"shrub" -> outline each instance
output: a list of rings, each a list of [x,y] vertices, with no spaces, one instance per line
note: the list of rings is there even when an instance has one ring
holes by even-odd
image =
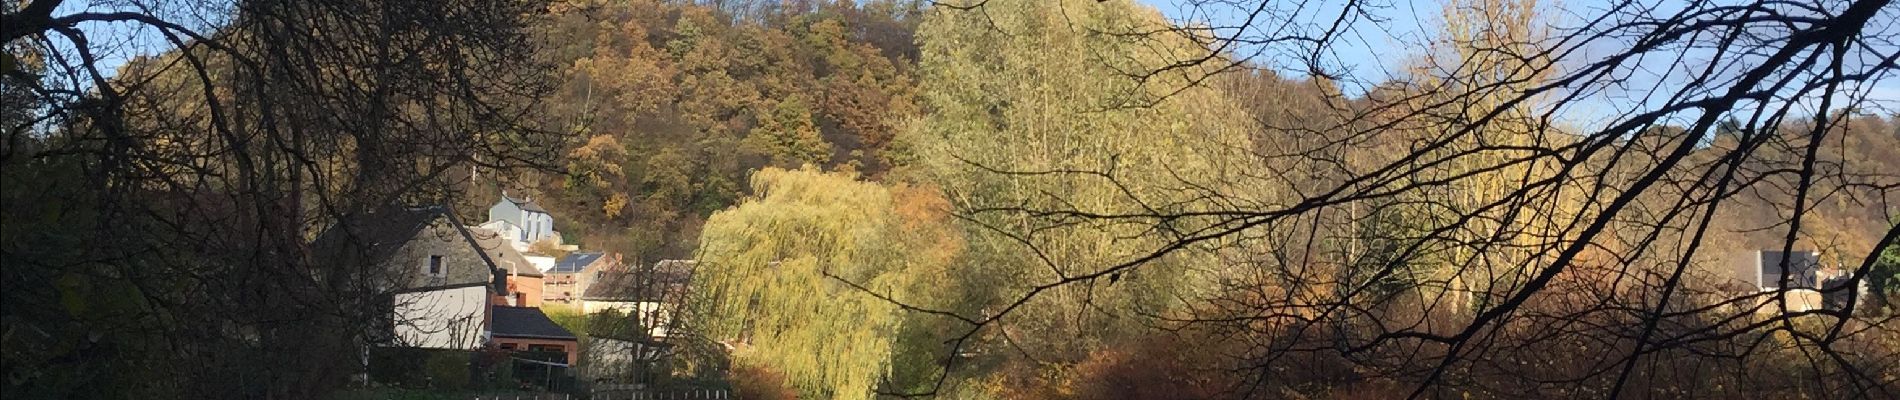
[[[431,385],[436,388],[448,388],[459,389],[468,387],[471,370],[470,364],[471,356],[468,352],[448,351],[436,351],[429,354],[425,362],[424,370]]]
[[[459,389],[469,386],[471,370],[470,363],[474,354],[468,351],[409,348],[377,348],[371,350],[370,373],[372,381],[391,386],[413,388],[450,388]]]
[[[783,374],[764,367],[749,365],[741,365],[735,367],[731,372],[730,379],[732,383],[735,398],[742,400],[794,400],[798,398],[796,392],[787,386]]]

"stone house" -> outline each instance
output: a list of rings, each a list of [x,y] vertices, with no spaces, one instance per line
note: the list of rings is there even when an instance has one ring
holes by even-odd
[[[469,229],[482,249],[491,254],[499,268],[500,273],[505,275],[506,296],[496,299],[495,304],[530,307],[539,307],[542,301],[543,275],[530,259],[515,248],[502,234],[477,227]]]
[[[484,347],[489,341],[491,299],[506,294],[506,281],[494,254],[478,238],[478,233],[460,224],[446,206],[396,207],[366,213],[334,225],[321,234],[313,244],[313,252],[319,262],[343,266],[340,270],[359,271],[364,282],[379,288],[380,296],[372,301],[385,309],[389,318],[372,336],[383,346],[470,350]]]

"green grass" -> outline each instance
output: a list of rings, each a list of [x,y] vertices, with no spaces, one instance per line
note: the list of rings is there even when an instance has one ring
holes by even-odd
[[[587,317],[578,306],[565,304],[551,303],[544,303],[541,310],[552,320],[578,337],[587,337]]]

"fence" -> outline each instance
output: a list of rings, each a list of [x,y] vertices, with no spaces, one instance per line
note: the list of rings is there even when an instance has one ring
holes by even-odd
[[[728,400],[733,399],[729,390],[725,389],[679,389],[677,390],[602,390],[582,395],[549,393],[533,394],[513,394],[486,396],[476,396],[473,400]]]

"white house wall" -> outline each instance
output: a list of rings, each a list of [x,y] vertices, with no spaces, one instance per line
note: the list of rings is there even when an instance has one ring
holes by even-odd
[[[599,378],[623,377],[632,373],[632,365],[635,360],[635,356],[641,349],[638,344],[628,341],[604,338],[592,338],[584,348],[582,356],[584,361],[581,365],[585,368],[588,377]]]
[[[528,243],[534,243],[553,238],[552,220],[550,215],[545,213],[528,211],[522,211],[523,226],[527,231]]]
[[[525,226],[522,217],[523,211],[508,200],[504,199],[500,201],[489,210],[489,221],[505,221],[518,226]]]
[[[553,268],[556,264],[558,260],[552,257],[544,256],[524,255],[525,260],[535,267],[539,272],[546,273]]]
[[[643,321],[650,319],[654,321],[649,326],[651,335],[658,337],[667,337],[666,327],[670,319],[670,311],[662,302],[600,301],[583,300],[581,305],[584,314],[592,314],[609,310],[614,310],[626,314],[632,315],[637,313]]]
[[[394,296],[395,303],[394,308],[395,334],[401,344],[415,347],[445,349],[476,349],[486,341],[484,321],[488,290],[483,286],[464,287],[421,292],[401,293]]]
[[[507,229],[491,228],[489,229],[504,233],[510,239],[526,244],[532,244],[544,240],[557,238],[557,234],[553,229],[553,222],[551,216],[547,213],[524,210],[508,199],[503,199],[489,209],[489,222],[482,224],[484,228],[489,228],[491,223],[502,222],[512,226]]]
[[[518,251],[524,251],[527,247],[527,243],[522,240],[524,237],[522,228],[508,221],[502,220],[492,220],[478,226],[479,228],[493,232],[503,239]]]

